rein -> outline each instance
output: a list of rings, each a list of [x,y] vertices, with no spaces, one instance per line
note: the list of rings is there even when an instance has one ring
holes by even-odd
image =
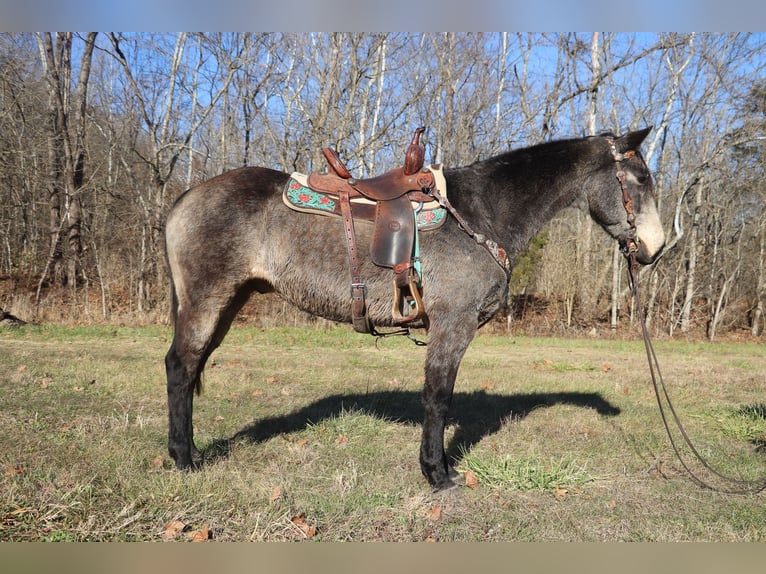
[[[470,237],[479,245],[485,248],[495,261],[505,273],[508,280],[510,280],[512,269],[511,262],[504,248],[494,241],[480,233],[475,232],[463,217],[459,214],[446,197],[441,196],[437,188],[433,186],[432,190],[424,191],[435,198],[440,206],[444,207],[457,220],[459,228]]]
[[[653,346],[649,337],[638,284],[638,263],[636,256],[638,245],[632,199],[627,188],[625,172],[622,168],[622,162],[633,157],[635,151],[629,151],[623,154],[617,151],[613,140],[608,139],[613,158],[617,166],[616,176],[621,188],[625,210],[630,228],[626,242],[622,250],[627,259],[630,284],[638,311],[646,354],[655,395],[664,427],[677,458],[692,480],[700,487],[727,494],[756,494],[766,489],[766,479],[748,481],[729,477],[716,470],[699,452],[691,440],[670,399]],[[727,487],[714,486],[700,477],[690,467],[681,453],[681,447],[673,436],[671,419],[687,447],[697,461],[714,476],[731,486]]]

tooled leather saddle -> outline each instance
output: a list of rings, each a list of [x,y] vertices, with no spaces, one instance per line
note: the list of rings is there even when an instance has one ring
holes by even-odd
[[[425,148],[419,142],[425,127],[417,128],[406,151],[404,165],[367,180],[354,178],[333,149],[325,147],[322,151],[328,163],[328,173],[311,172],[307,177],[293,173],[283,195],[285,203],[295,210],[342,216],[351,272],[351,305],[353,326],[356,332],[378,334],[367,314],[365,282],[361,275],[354,226],[355,222],[367,222],[373,225],[370,258],[375,265],[393,270],[393,293],[392,316],[394,325],[413,326],[426,324],[427,317],[422,298],[422,280],[420,268],[418,232],[438,227],[446,218],[446,212],[438,198],[437,178],[443,183],[440,168],[423,167]]]

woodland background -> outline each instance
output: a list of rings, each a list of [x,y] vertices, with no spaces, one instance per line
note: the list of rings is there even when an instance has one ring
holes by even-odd
[[[473,33],[137,33],[0,33],[0,309],[31,322],[165,324],[168,320],[168,291],[162,240],[165,215],[175,197],[189,186],[228,169],[250,164],[305,172],[323,167],[320,149],[331,144],[357,176],[370,175],[401,163],[404,146],[416,126],[425,125],[426,161],[459,166],[514,148],[553,139],[654,126],[642,149],[655,176],[668,245],[658,263],[642,271],[641,284],[653,334],[672,336],[762,336],[766,293],[766,197],[764,149],[766,142],[766,36],[761,34]],[[533,333],[607,333],[631,328],[635,315],[622,258],[613,242],[582,213],[570,209],[559,216],[534,241],[513,275],[508,325]],[[241,318],[265,325],[304,323],[311,320],[270,295],[248,305]]]

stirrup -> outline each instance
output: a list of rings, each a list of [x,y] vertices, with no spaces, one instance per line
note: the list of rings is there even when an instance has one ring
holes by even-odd
[[[414,271],[409,274],[406,286],[399,286],[395,277],[393,281],[394,297],[392,308],[393,319],[395,324],[407,324],[425,318],[426,314],[424,306],[417,283],[417,275]],[[409,293],[402,293],[406,290]],[[407,313],[403,313],[403,308]]]

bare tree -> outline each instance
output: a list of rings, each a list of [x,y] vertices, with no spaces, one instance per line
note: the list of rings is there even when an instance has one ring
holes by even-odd
[[[144,311],[154,298],[151,292],[152,286],[160,283],[164,274],[160,265],[161,239],[168,187],[177,165],[188,148],[193,137],[202,124],[214,111],[223,94],[227,92],[233,76],[240,65],[241,46],[235,46],[235,54],[227,67],[216,74],[215,78],[208,79],[209,97],[206,103],[192,106],[196,115],[182,123],[177,112],[179,101],[187,96],[183,91],[186,86],[186,77],[191,76],[189,91],[195,94],[201,87],[199,80],[199,71],[205,64],[205,60],[197,58],[190,66],[185,58],[188,37],[188,33],[179,33],[175,38],[171,51],[167,53],[169,69],[166,84],[159,86],[140,77],[140,68],[128,59],[125,48],[126,44],[131,45],[134,57],[138,47],[137,43],[121,34],[109,33],[114,56],[121,66],[131,95],[135,102],[147,133],[146,151],[135,149],[139,156],[152,171],[152,185],[150,189],[139,191],[138,198],[142,202],[145,218],[142,228],[138,287],[138,311]]]
[[[91,32],[86,35],[79,65],[79,74],[74,93],[71,86],[73,33],[57,33],[54,40],[52,33],[37,33],[37,39],[49,90],[50,128],[48,159],[49,164],[50,246],[49,260],[38,284],[37,295],[38,302],[41,287],[52,269],[55,277],[61,277],[59,267],[62,259],[61,234],[65,229],[68,247],[68,268],[65,279],[74,291],[79,280],[84,277],[80,259],[83,251],[82,235],[82,210],[81,193],[84,183],[85,159],[85,144],[87,90],[93,52],[97,33]]]

